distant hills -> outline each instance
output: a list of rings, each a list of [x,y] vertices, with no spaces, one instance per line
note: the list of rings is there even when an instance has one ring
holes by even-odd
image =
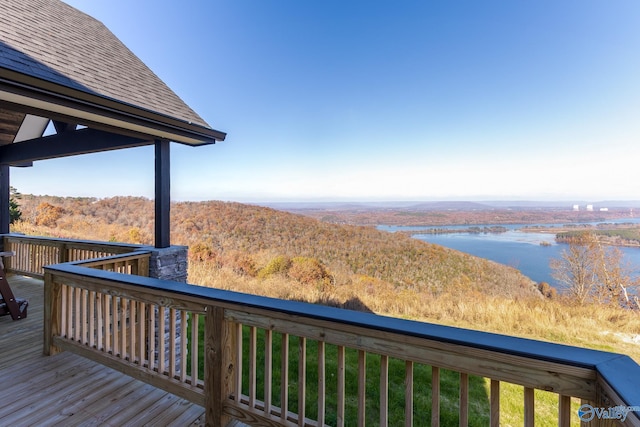
[[[259,205],[287,211],[314,210],[348,211],[361,210],[365,211],[374,210],[400,210],[414,211],[453,210],[464,211],[506,209],[561,209],[572,210],[574,205],[578,205],[581,209],[585,209],[587,205],[592,205],[596,209],[602,208],[617,209],[640,208],[640,200],[631,201],[625,200],[595,201],[578,200],[562,201],[497,201],[398,201],[376,202],[331,202],[327,201],[315,202],[273,202],[255,203]]]
[[[635,206],[640,207],[640,201],[582,202],[550,201],[424,201],[422,202],[388,202],[334,203],[325,202],[311,203],[275,203],[269,205],[273,208],[312,217],[322,221],[337,224],[365,225],[426,226],[508,224],[566,223],[602,221],[637,216],[640,212]]]

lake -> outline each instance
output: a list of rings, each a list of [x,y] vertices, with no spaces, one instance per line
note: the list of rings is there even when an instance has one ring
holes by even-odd
[[[458,226],[424,226],[420,227],[412,226],[393,226],[379,225],[378,229],[391,232],[400,231],[412,232],[414,238],[460,251],[501,263],[518,269],[524,274],[536,282],[546,282],[560,290],[562,286],[555,281],[551,275],[550,261],[554,258],[560,259],[563,250],[569,247],[565,244],[555,242],[555,234],[523,232],[519,230],[524,227],[531,227],[531,224],[475,224]],[[507,228],[507,232],[499,233],[477,233],[461,232],[442,234],[431,234],[419,233],[426,230],[436,229],[465,230],[472,226],[484,227],[499,226]],[[624,260],[628,265],[633,274],[640,274],[640,248],[619,247],[624,255]],[[624,219],[607,221],[607,223],[640,223],[640,218],[628,218]],[[546,227],[559,227],[564,224],[537,224]]]

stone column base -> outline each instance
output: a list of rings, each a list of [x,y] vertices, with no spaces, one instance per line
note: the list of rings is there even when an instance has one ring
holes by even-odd
[[[149,270],[149,277],[185,283],[187,283],[188,273],[188,263],[187,259],[188,253],[188,246],[171,246],[167,248],[150,248],[151,252]]]

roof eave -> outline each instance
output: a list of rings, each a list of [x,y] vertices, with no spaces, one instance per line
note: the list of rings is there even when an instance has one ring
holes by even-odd
[[[189,122],[94,94],[60,85],[0,67],[0,100],[32,109],[77,119],[78,123],[87,125],[96,124],[148,136],[155,139],[165,139],[194,146],[214,143],[225,139],[226,133],[202,125]]]

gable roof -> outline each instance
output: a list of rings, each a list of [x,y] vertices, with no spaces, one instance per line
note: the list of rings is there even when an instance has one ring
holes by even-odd
[[[2,0],[0,11],[0,100],[75,119],[80,124],[96,124],[123,129],[144,135],[192,144],[209,143],[224,139],[225,133],[214,130],[99,21],[59,0]],[[4,109],[13,110],[3,105]]]

